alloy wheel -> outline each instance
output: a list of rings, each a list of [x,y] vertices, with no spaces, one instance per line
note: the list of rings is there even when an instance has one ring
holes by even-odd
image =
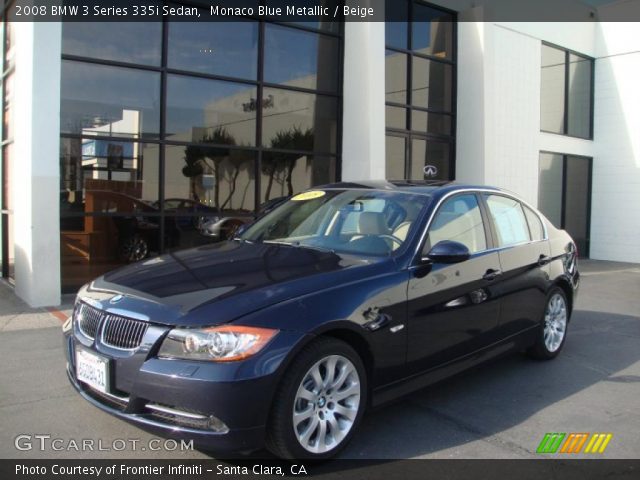
[[[550,352],[554,352],[558,350],[562,343],[566,332],[567,320],[567,306],[564,298],[560,293],[555,293],[548,301],[545,313],[544,324],[544,340],[546,348]]]
[[[361,382],[356,368],[350,360],[340,355],[330,355],[315,363],[304,376],[296,394],[293,407],[293,426],[297,440],[304,449],[311,453],[320,454],[333,450],[340,444],[352,429],[360,407],[361,393]]]

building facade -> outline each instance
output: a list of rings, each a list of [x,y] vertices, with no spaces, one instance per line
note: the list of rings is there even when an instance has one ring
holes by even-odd
[[[264,204],[312,186],[339,180],[394,179],[444,179],[500,186],[520,195],[573,235],[583,256],[597,259],[640,262],[640,105],[636,86],[640,78],[640,39],[635,33],[639,24],[599,21],[629,2],[601,5],[574,4],[578,17],[584,13],[585,22],[500,22],[482,2],[454,1],[426,3],[420,0],[370,1],[376,9],[394,9],[393,22],[324,22],[284,23],[258,20],[241,22],[57,23],[3,22],[2,127],[2,275],[15,284],[16,293],[34,306],[59,304],[62,293],[70,293],[94,277],[133,260],[215,241],[204,227],[221,219],[250,220]]]

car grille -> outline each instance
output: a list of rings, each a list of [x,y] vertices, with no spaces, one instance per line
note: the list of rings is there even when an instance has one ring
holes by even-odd
[[[91,339],[95,338],[102,316],[102,312],[83,303],[79,303],[74,314],[80,330],[84,335]]]
[[[105,312],[90,306],[84,303],[79,303],[75,310],[74,315],[76,321],[79,329],[83,335],[93,340],[96,336],[100,328],[102,328],[101,342],[106,345],[119,349],[132,350],[136,348],[140,345],[148,327],[148,323],[143,321],[133,319]]]
[[[116,315],[106,314],[102,335],[102,343],[120,349],[136,349],[140,344],[148,326],[147,322],[127,318]]]

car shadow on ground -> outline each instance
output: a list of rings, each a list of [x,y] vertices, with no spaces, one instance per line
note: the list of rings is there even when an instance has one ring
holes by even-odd
[[[602,421],[592,415],[606,395],[594,395],[593,404],[586,408],[582,399],[576,412],[572,410],[570,397],[605,381],[605,389],[615,395],[612,385],[624,386],[640,381],[640,377],[618,373],[640,360],[640,350],[636,347],[640,334],[640,317],[576,310],[570,323],[567,341],[559,357],[551,361],[535,361],[522,354],[515,354],[489,363],[410,395],[401,400],[367,413],[351,443],[339,456],[343,459],[372,459],[387,460],[419,457],[464,458],[466,454],[458,455],[454,450],[470,442],[482,441],[476,451],[479,458],[533,458],[539,441],[546,431],[576,431],[577,427],[592,429]],[[236,458],[248,460],[275,459],[270,453],[263,450]],[[518,429],[519,424],[529,420],[534,422],[535,434],[530,427]]]

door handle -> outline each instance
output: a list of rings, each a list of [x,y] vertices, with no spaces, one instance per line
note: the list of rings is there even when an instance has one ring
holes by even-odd
[[[497,269],[488,269],[482,278],[487,281],[491,281],[495,280],[498,276],[502,274],[501,270]]]
[[[542,254],[539,257],[538,261],[538,265],[541,266],[547,265],[548,264],[552,261],[552,257]]]

